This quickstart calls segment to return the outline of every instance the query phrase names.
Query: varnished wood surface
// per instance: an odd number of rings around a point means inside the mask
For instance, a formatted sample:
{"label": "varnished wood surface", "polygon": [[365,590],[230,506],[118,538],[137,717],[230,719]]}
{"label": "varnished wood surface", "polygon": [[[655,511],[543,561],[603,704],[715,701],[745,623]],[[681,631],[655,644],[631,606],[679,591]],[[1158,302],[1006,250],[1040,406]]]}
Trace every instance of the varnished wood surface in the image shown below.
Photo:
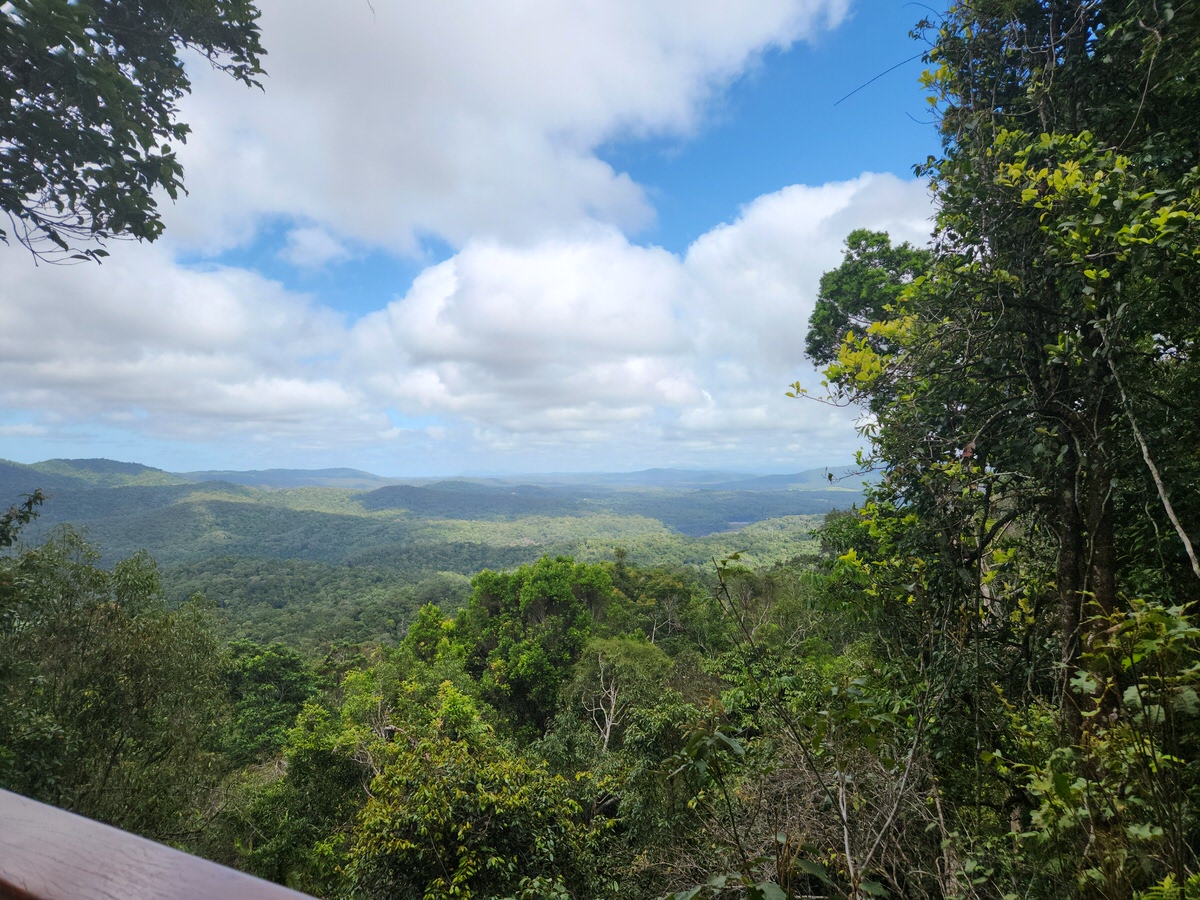
{"label": "varnished wood surface", "polygon": [[67,812],[0,790],[0,899],[5,900],[221,900],[305,900],[307,896]]}

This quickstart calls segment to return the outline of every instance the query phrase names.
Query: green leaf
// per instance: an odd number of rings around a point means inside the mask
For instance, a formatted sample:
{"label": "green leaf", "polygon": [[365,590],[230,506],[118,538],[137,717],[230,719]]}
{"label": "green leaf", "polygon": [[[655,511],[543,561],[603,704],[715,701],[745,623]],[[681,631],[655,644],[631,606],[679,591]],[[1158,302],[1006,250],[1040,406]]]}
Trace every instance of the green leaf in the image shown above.
{"label": "green leaf", "polygon": [[803,858],[798,858],[793,861],[794,867],[806,874],[814,877],[826,884],[832,884],[831,880],[824,866],[811,860]]}
{"label": "green leaf", "polygon": [[1177,711],[1183,712],[1191,716],[1195,716],[1200,710],[1200,698],[1192,687],[1188,686],[1184,686],[1176,695],[1174,701],[1174,706]]}
{"label": "green leaf", "polygon": [[1072,787],[1075,780],[1070,773],[1062,772],[1055,772],[1052,776],[1052,784],[1054,793],[1064,800],[1071,800],[1073,797]]}
{"label": "green leaf", "polygon": [[714,742],[719,742],[725,745],[729,751],[739,758],[744,756],[745,750],[742,744],[737,740],[718,730],[713,735]]}
{"label": "green leaf", "polygon": [[784,890],[778,885],[772,882],[763,882],[753,885],[747,892],[747,897],[757,900],[788,900],[788,896]]}

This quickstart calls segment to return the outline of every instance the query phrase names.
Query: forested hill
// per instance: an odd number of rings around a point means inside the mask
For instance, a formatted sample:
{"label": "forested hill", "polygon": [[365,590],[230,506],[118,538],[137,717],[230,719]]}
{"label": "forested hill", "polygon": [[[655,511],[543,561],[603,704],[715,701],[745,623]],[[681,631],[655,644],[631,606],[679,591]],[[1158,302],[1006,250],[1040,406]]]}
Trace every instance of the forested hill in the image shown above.
{"label": "forested hill", "polygon": [[0,490],[10,494],[37,489],[171,485],[219,482],[268,489],[327,487],[369,491],[389,485],[428,485],[436,483],[502,489],[516,485],[539,485],[548,487],[655,488],[736,491],[832,491],[859,490],[863,478],[850,467],[817,468],[791,474],[750,475],[718,470],[649,469],[624,473],[555,473],[524,475],[517,477],[487,477],[446,479],[385,477],[353,468],[237,470],[208,470],[174,473],[137,463],[95,459],[52,459],[28,465],[0,459]]}
{"label": "forested hill", "polygon": [[[863,482],[838,469],[833,479],[826,468],[795,474],[751,477],[729,473],[658,470],[624,474],[526,476],[519,480],[491,479],[411,480],[404,483],[352,469],[284,470],[174,474],[138,464],[98,460],[53,460],[28,466],[0,460],[0,496],[15,498],[39,488],[50,496],[40,519],[41,529],[64,522],[90,527],[105,535],[104,553],[116,557],[147,548],[164,564],[206,555],[213,540],[239,552],[272,557],[346,557],[373,547],[383,522],[412,524],[421,519],[484,521],[536,516],[562,518],[604,515],[650,518],[681,534],[700,536],[737,529],[771,517],[820,514],[851,505],[860,494]],[[312,545],[323,524],[347,530],[340,538]]]}
{"label": "forested hill", "polygon": [[600,512],[657,519],[680,533],[697,536],[728,530],[768,518],[790,515],[823,513],[853,501],[853,491],[829,489],[802,491],[786,489],[700,489],[632,488],[616,489],[593,486],[494,485],[452,480],[427,486],[399,485],[382,488],[363,495],[359,501],[366,510],[406,510],[417,515],[447,518],[513,517],[534,515],[577,516]]}
{"label": "forested hill", "polygon": [[170,473],[143,465],[102,460],[54,460],[30,465],[0,461],[0,493],[10,503],[38,488],[48,495],[40,516],[23,534],[33,543],[65,523],[81,531],[98,549],[103,566],[146,550],[160,566],[168,595],[178,602],[198,592],[218,606],[218,623],[225,636],[287,641],[314,650],[335,641],[393,640],[402,634],[421,603],[432,600],[453,609],[465,601],[468,578],[483,569],[506,570],[548,555],[568,555],[585,562],[611,559],[618,548],[637,564],[710,568],[712,560],[737,551],[754,563],[771,564],[812,548],[811,530],[828,510],[851,507],[861,497],[862,479],[837,469],[831,482],[826,469],[774,476],[668,470],[608,474],[523,476],[520,480],[472,479],[397,481],[351,469]]}
{"label": "forested hill", "polygon": [[7,495],[30,492],[35,489],[49,491],[138,486],[157,486],[189,483],[191,479],[137,463],[122,462],[105,459],[52,459],[29,465],[0,460],[0,489]]}

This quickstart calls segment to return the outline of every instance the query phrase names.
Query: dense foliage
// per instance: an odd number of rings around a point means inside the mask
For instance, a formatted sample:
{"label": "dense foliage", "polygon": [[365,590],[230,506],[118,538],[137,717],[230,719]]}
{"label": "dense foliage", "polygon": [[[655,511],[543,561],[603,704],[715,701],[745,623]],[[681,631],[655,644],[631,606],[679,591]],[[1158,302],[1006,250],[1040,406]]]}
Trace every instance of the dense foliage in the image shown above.
{"label": "dense foliage", "polygon": [[[929,898],[967,900],[1190,897],[1200,890],[1200,628],[1195,621],[1197,495],[1196,269],[1200,261],[1198,10],[1160,0],[973,0],[955,5],[930,30],[929,83],[940,114],[944,153],[924,166],[941,204],[929,251],[893,247],[885,234],[852,233],[843,266],[825,279],[808,346],[826,368],[830,399],[864,409],[865,461],[882,472],[862,507],[825,516],[815,545],[772,521],[729,534],[708,572],[686,565],[660,529],[622,551],[607,517],[495,517],[451,523],[459,551],[525,545],[535,555],[467,575],[449,571],[426,522],[402,540],[357,557],[356,589],[377,591],[371,604],[339,599],[342,619],[285,592],[278,570],[222,561],[236,580],[266,585],[237,602],[293,611],[306,627],[362,627],[351,646],[312,640],[302,648],[240,639],[220,648],[198,603],[169,608],[148,559],[137,555],[106,570],[71,532],[0,558],[0,782],[325,897]],[[338,523],[376,528],[389,502],[462,504],[462,497],[386,489],[368,512],[341,495]],[[33,496],[0,518],[0,543],[11,548],[41,499]],[[336,596],[327,566],[349,546],[344,534],[324,548],[331,558],[294,573]],[[382,563],[401,550],[436,561],[408,582]],[[771,564],[730,551],[756,542],[801,551]],[[220,573],[199,565],[183,571],[200,588]],[[228,496],[206,508],[216,515],[245,501]],[[527,511],[537,491],[496,508]],[[543,551],[556,542],[581,548],[576,557]],[[280,547],[314,537],[302,524]],[[255,521],[285,520],[277,507]]]}
{"label": "dense foliage", "polygon": [[[894,662],[892,693],[911,705],[905,786],[938,811],[929,824],[943,841],[912,857],[926,860],[927,883],[903,887],[906,895],[1125,897],[1167,878],[1183,885],[1197,868],[1197,660],[1191,601],[1200,572],[1195,550],[1195,347],[1200,318],[1195,299],[1200,202],[1195,136],[1200,105],[1195,69],[1200,17],[1190,3],[1094,2],[957,3],[935,26],[927,81],[940,116],[945,152],[925,165],[940,205],[928,269],[899,290],[866,328],[847,334],[826,373],[834,398],[863,406],[871,461],[885,472],[858,522],[842,528],[841,578],[873,597],[874,614],[886,622],[873,651]],[[951,709],[968,710],[969,720],[947,718]],[[914,806],[911,826],[926,827]]]}
{"label": "dense foliage", "polygon": [[[73,252],[84,258],[104,256],[103,240],[121,235],[153,241],[162,230],[155,193],[161,190],[174,200],[182,189],[182,170],[174,151],[190,131],[177,117],[179,99],[191,89],[180,53],[191,49],[218,69],[247,84],[257,86],[262,55],[256,8],[249,0],[205,0],[183,4],[170,0],[63,2],[59,0],[13,0],[0,7],[0,210],[12,223],[14,236],[37,253]],[[0,227],[0,241],[8,241],[9,233]]]}
{"label": "dense foliage", "polygon": [[63,532],[38,547],[0,561],[0,785],[160,839],[180,839],[196,828],[195,814],[214,782],[213,738],[218,694],[218,649],[205,624],[204,611],[191,604],[174,611],[167,608],[154,564],[146,556],[135,556],[106,571],[95,567],[95,554],[75,533]]}
{"label": "dense foliage", "polygon": [[[822,472],[774,479],[750,479],[738,489],[622,487],[515,488],[550,500],[535,514],[511,515],[505,499],[513,487],[459,482],[432,484],[419,508],[365,509],[375,492],[312,486],[267,490],[224,482],[188,482],[157,469],[105,460],[54,460],[31,466],[0,463],[0,496],[16,496],[44,483],[47,501],[25,534],[34,540],[65,523],[95,538],[105,567],[144,549],[160,564],[169,601],[180,604],[199,592],[215,605],[212,624],[219,638],[285,643],[313,654],[331,645],[398,641],[422,604],[435,601],[450,612],[466,603],[470,577],[485,569],[507,570],[547,556],[566,555],[588,563],[610,558],[615,547],[624,548],[630,561],[643,565],[708,567],[713,559],[738,550],[763,565],[807,551],[818,515],[764,516],[831,507],[837,498],[858,498],[861,478],[831,489]],[[691,523],[681,532],[665,523]]]}
{"label": "dense foliage", "polygon": [[930,252],[904,244],[893,247],[887,234],[858,228],[845,239],[846,251],[841,266],[822,275],[806,339],[806,354],[815,364],[828,365],[837,358],[840,347],[847,339],[866,340],[886,352],[876,333],[867,333],[871,324],[888,318],[906,287],[925,274],[930,262]]}

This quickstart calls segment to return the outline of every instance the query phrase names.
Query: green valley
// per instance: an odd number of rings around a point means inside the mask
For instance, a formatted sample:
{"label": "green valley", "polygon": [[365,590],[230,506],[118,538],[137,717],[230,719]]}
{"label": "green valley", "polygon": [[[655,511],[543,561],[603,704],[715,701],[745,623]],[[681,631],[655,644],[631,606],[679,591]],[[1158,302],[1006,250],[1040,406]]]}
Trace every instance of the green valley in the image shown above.
{"label": "green valley", "polygon": [[145,550],[159,563],[167,595],[178,604],[198,593],[214,606],[218,634],[263,641],[284,640],[313,652],[333,644],[399,639],[422,603],[436,602],[451,610],[465,602],[470,577],[484,569],[507,570],[548,555],[593,562],[612,559],[618,548],[632,564],[710,570],[713,560],[737,552],[752,564],[772,564],[812,550],[811,531],[826,512],[861,500],[861,479],[841,470],[832,480],[825,469],[790,475],[752,477],[728,473],[655,470],[639,473],[398,482],[354,470],[231,472],[173,474],[137,464],[98,460],[56,460],[30,465],[0,462],[0,494],[13,498],[41,488],[49,498],[25,536],[34,541],[67,524],[91,538],[108,564]]}

